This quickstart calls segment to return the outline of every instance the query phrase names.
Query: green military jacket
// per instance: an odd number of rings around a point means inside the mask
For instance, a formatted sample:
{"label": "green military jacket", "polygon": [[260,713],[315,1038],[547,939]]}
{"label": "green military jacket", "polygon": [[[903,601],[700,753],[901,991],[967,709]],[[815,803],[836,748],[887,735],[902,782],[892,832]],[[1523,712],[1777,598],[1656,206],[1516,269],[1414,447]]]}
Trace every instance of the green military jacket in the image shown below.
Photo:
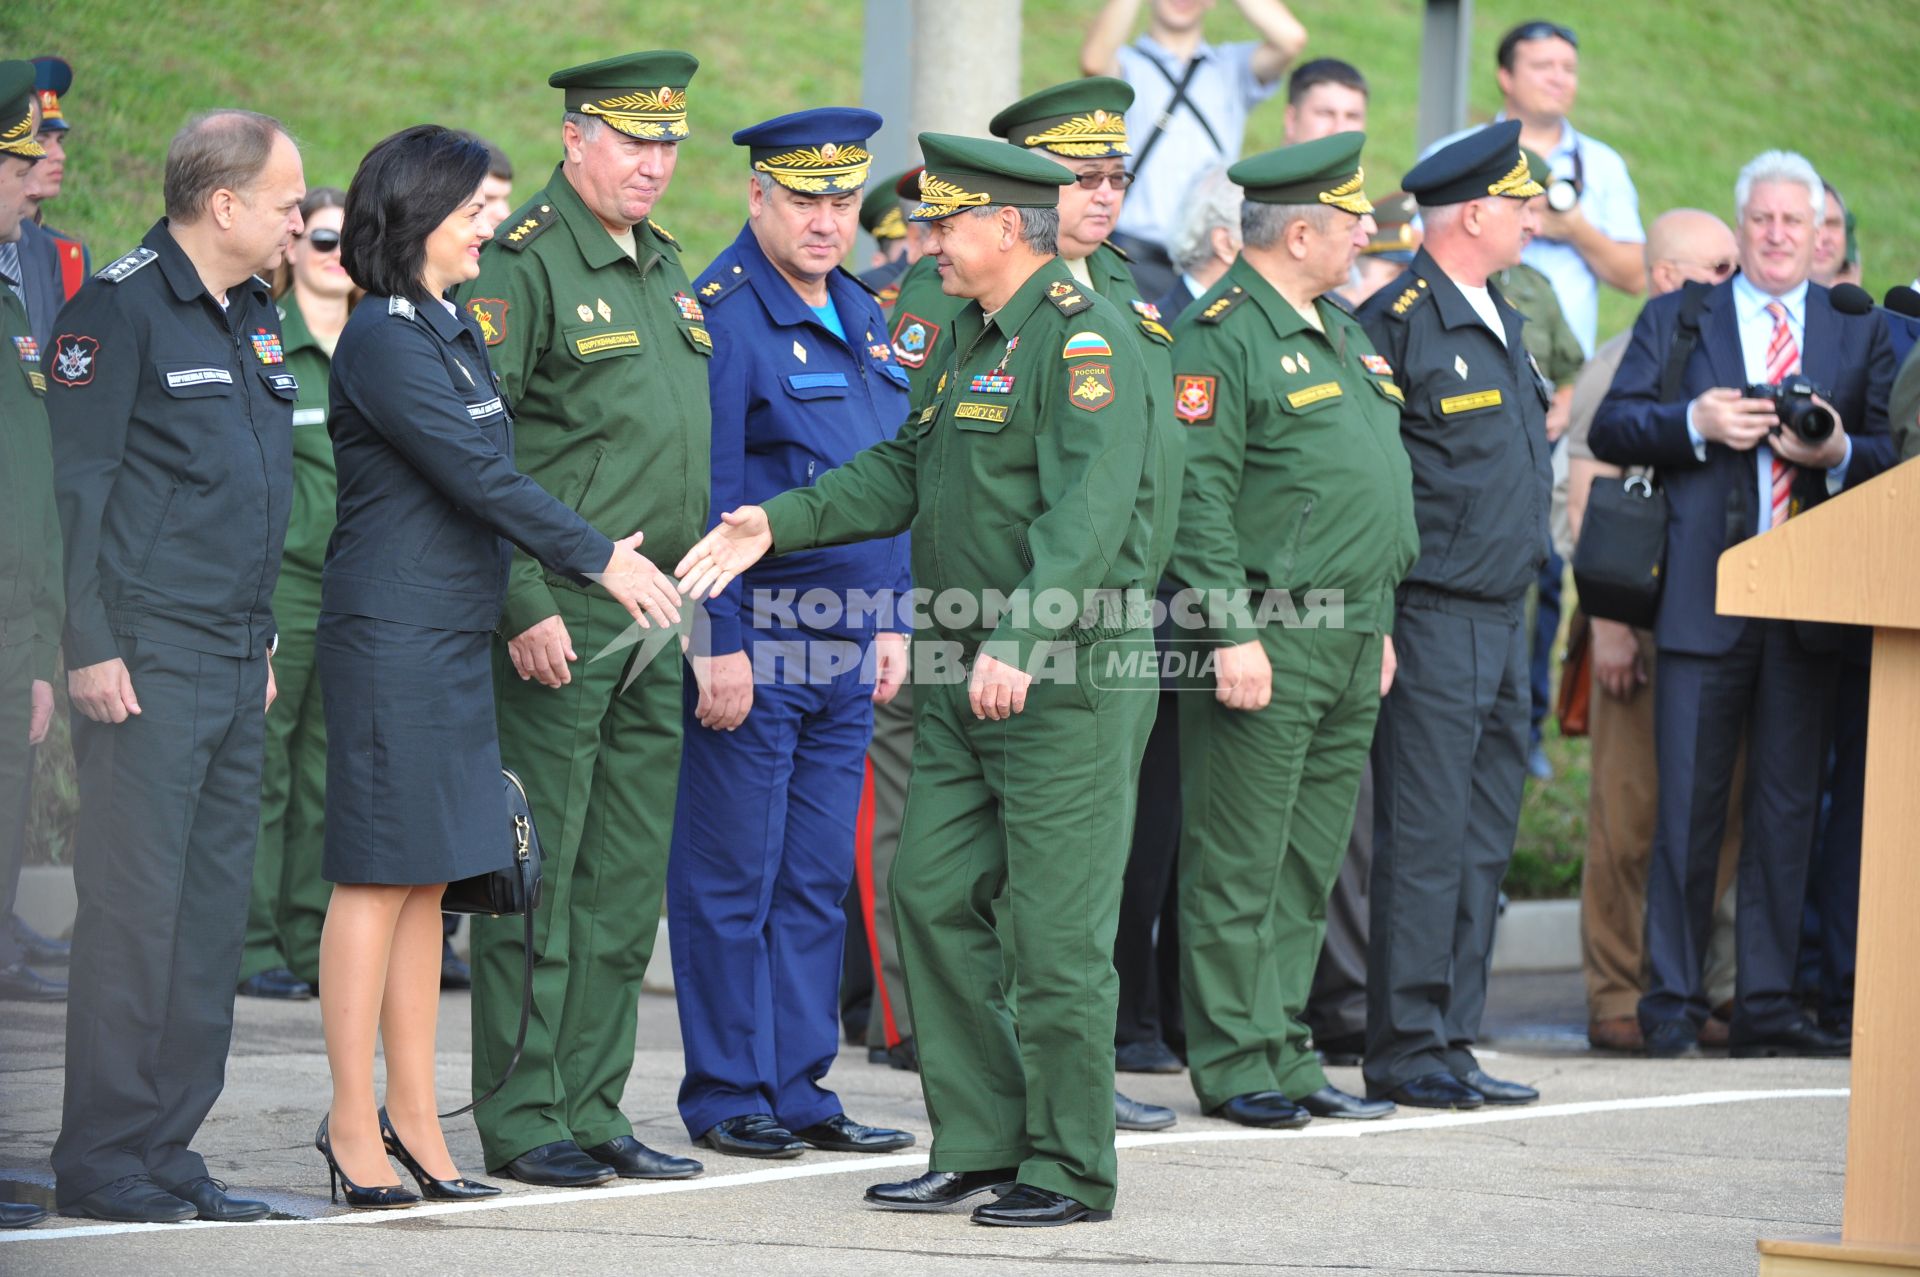
{"label": "green military jacket", "polygon": [[947,295],[942,289],[937,260],[930,252],[911,266],[899,282],[898,294],[890,309],[890,338],[894,362],[909,375],[911,405],[916,410],[925,406],[939,372],[944,366],[947,352],[941,345],[943,337],[949,340],[953,321],[966,306],[966,299]]}
{"label": "green military jacket", "polygon": [[[1093,592],[1133,590],[1148,598],[1156,579],[1138,506],[1158,482],[1149,465],[1152,437],[1146,379],[1133,325],[1109,301],[1087,294],[1057,258],[1038,268],[991,321],[970,301],[953,323],[953,355],[935,380],[931,400],[892,441],[869,448],[806,488],[780,494],[765,505],[777,553],[911,531],[914,586],[933,593],[925,637],[956,642],[969,650],[993,642],[992,653],[1031,671],[1052,642],[1084,643],[1133,631],[1142,617],[1126,615]],[[963,592],[977,603],[989,590],[1033,599],[1057,589],[1095,607],[1053,625],[1040,607],[991,619],[983,609],[956,623],[937,603],[943,591]]]}
{"label": "green military jacket", "polygon": [[50,425],[43,401],[46,391],[44,355],[31,335],[26,312],[12,289],[0,284],[0,358],[14,366],[0,370],[0,646],[33,643],[33,678],[53,682],[64,617],[62,542],[54,494]]}
{"label": "green military jacket", "polygon": [[327,428],[330,357],[313,335],[291,291],[278,300],[286,369],[297,377],[299,388],[292,416],[293,460],[293,495],[280,575],[275,590],[275,620],[283,629],[295,623],[315,624],[320,608],[320,585],[327,545],[336,522],[337,482],[334,454]]}
{"label": "green military jacket", "polygon": [[1538,366],[1540,371],[1556,388],[1571,386],[1585,362],[1585,355],[1565,316],[1549,279],[1533,266],[1521,263],[1495,274],[1494,279],[1506,297],[1527,321],[1522,333],[1523,344]]}
{"label": "green military jacket", "polygon": [[[503,223],[482,253],[480,275],[460,288],[456,300],[477,322],[515,420],[516,464],[610,538],[645,532],[642,553],[669,570],[707,529],[711,432],[706,365],[713,343],[674,239],[651,219],[634,228],[638,262],[618,245],[557,168],[547,185]],[[586,587],[544,570],[524,552],[515,554],[501,626],[510,637],[559,612],[551,591]]]}
{"label": "green military jacket", "polygon": [[[1169,575],[1186,587],[1208,592],[1202,606],[1235,591],[1250,590],[1255,614],[1266,590],[1286,590],[1296,609],[1305,607],[1307,591],[1343,591],[1345,629],[1366,633],[1391,633],[1395,592],[1419,551],[1410,465],[1399,434],[1402,391],[1356,319],[1328,298],[1315,303],[1325,333],[1319,332],[1242,257],[1176,323],[1175,413],[1188,426],[1179,529]],[[1259,627],[1223,610],[1208,635],[1237,644],[1254,638]]]}

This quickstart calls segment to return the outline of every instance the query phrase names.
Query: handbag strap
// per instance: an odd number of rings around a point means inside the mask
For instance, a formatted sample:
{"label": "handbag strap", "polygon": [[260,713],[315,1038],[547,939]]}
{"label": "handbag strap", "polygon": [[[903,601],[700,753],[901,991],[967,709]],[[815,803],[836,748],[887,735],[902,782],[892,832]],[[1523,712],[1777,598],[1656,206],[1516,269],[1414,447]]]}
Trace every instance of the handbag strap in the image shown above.
{"label": "handbag strap", "polygon": [[523,982],[519,1024],[511,1057],[504,1071],[488,1090],[464,1106],[438,1116],[443,1120],[467,1114],[499,1092],[513,1074],[522,1057],[530,1023],[535,966],[534,903],[529,894],[526,908],[523,912],[524,940]]}
{"label": "handbag strap", "polygon": [[1156,58],[1148,53],[1147,59],[1172,87],[1173,91],[1166,106],[1155,122],[1153,130],[1142,147],[1130,171],[1137,174],[1142,171],[1147,160],[1165,133],[1175,111],[1183,105],[1190,111],[1218,152],[1225,156],[1225,150],[1213,128],[1194,102],[1187,95],[1188,88],[1205,56],[1197,54],[1189,60],[1183,74],[1177,78]]}

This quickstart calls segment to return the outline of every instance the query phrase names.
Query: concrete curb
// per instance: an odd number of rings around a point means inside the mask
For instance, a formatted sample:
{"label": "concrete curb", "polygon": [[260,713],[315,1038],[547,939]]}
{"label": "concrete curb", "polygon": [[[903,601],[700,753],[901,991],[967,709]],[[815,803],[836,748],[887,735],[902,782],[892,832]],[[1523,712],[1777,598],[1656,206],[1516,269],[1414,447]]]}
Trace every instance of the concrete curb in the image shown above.
{"label": "concrete curb", "polygon": [[[1497,927],[1492,963],[1495,972],[1576,970],[1580,965],[1579,900],[1513,902]],[[29,866],[22,869],[16,912],[33,928],[52,937],[69,936],[77,903],[70,866]],[[648,992],[671,993],[674,988],[666,921],[661,919],[652,958],[642,985]],[[456,939],[456,948],[465,956],[465,927]]]}

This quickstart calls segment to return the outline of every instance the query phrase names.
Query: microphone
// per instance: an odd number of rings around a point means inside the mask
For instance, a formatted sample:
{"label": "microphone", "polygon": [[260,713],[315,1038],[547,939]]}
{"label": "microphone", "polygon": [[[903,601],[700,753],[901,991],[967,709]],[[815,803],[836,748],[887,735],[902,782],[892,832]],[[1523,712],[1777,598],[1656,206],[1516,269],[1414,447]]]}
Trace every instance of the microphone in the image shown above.
{"label": "microphone", "polygon": [[1869,315],[1875,307],[1870,294],[1864,288],[1851,283],[1843,283],[1833,287],[1830,291],[1830,300],[1835,309],[1843,313],[1853,315]]}
{"label": "microphone", "polygon": [[1883,303],[1885,309],[1909,317],[1920,318],[1920,292],[1907,285],[1895,285],[1886,292]]}

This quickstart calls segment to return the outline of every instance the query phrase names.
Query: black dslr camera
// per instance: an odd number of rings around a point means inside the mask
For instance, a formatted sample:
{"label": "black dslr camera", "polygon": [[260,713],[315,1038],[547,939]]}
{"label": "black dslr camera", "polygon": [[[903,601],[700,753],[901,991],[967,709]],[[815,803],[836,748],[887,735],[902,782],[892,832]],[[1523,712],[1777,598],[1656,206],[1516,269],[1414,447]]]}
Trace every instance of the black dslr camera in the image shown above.
{"label": "black dslr camera", "polygon": [[1778,385],[1750,384],[1742,392],[1745,398],[1766,400],[1771,403],[1782,426],[1807,444],[1820,444],[1831,436],[1837,423],[1833,413],[1813,399],[1818,390],[1810,381],[1797,376],[1786,379]]}

